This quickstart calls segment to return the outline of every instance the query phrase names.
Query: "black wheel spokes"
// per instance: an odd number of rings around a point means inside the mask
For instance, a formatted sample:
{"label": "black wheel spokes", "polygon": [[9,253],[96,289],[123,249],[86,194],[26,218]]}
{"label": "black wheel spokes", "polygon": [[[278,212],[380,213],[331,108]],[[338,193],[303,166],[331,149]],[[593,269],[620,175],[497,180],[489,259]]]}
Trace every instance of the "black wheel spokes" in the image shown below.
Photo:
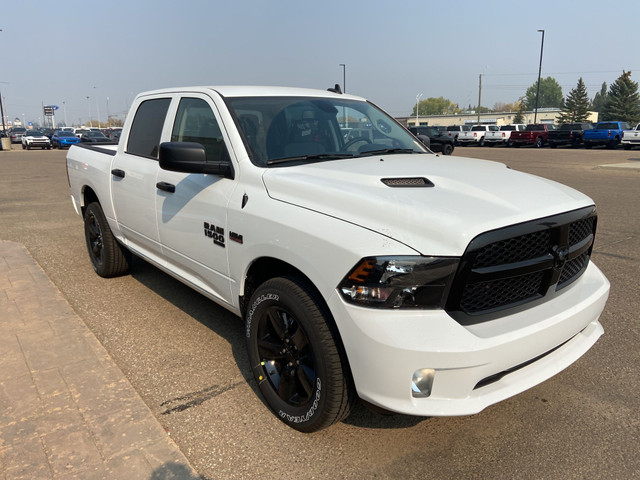
{"label": "black wheel spokes", "polygon": [[258,344],[258,351],[268,377],[273,387],[281,399],[294,406],[301,406],[308,402],[313,394],[316,375],[312,352],[308,337],[295,319],[280,307],[274,306],[268,310],[259,327]]}
{"label": "black wheel spokes", "polygon": [[100,264],[102,260],[102,252],[103,248],[102,233],[95,217],[96,216],[92,216],[89,225],[89,239],[93,256],[95,260]]}

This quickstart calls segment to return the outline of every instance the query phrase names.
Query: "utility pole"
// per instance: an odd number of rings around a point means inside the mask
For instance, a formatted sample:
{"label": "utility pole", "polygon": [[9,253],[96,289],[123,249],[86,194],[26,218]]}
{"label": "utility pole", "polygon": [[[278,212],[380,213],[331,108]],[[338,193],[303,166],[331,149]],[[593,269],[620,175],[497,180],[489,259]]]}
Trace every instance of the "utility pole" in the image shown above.
{"label": "utility pole", "polygon": [[535,104],[534,121],[534,125],[537,121],[537,113],[538,107],[539,95],[541,76],[541,72],[543,52],[544,40],[545,30],[537,30],[542,33],[541,46],[540,54],[539,69],[536,96]]}
{"label": "utility pole", "polygon": [[479,96],[477,110],[477,123],[479,126],[481,122],[480,119],[480,112],[481,100],[482,80],[482,74],[479,74]]}

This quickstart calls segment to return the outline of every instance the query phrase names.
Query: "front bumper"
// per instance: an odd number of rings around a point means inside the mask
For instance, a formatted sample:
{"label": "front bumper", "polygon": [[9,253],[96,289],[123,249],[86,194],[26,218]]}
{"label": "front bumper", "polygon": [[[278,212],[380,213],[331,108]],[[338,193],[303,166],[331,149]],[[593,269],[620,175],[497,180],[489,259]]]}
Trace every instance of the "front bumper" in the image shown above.
{"label": "front bumper", "polygon": [[[331,298],[329,304],[338,324],[359,396],[369,402],[391,411],[418,416],[446,416],[474,414],[493,404],[526,390],[553,376],[580,358],[602,335],[603,329],[598,320],[608,298],[609,282],[594,264],[590,263],[584,274],[561,295],[547,302],[518,313],[475,325],[461,326],[443,311],[374,310],[345,303],[336,292]],[[411,383],[414,372],[426,368],[435,369],[430,397],[418,398],[412,396]]]}

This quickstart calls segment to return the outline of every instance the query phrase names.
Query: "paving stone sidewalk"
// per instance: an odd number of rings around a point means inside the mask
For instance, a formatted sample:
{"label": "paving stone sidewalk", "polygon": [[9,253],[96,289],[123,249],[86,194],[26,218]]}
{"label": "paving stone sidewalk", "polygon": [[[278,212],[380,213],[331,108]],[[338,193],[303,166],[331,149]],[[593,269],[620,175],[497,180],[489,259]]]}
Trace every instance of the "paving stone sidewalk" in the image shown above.
{"label": "paving stone sidewalk", "polygon": [[200,478],[177,447],[172,441],[106,351],[22,245],[0,240],[0,480],[36,479],[99,479],[156,480],[169,479],[192,480]]}

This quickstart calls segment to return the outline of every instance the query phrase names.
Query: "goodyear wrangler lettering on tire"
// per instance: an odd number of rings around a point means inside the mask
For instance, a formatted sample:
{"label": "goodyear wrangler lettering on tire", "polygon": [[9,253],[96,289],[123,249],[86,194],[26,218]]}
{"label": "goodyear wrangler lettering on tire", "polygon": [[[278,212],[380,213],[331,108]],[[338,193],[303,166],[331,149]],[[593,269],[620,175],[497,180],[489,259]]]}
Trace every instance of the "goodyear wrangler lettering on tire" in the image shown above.
{"label": "goodyear wrangler lettering on tire", "polygon": [[246,315],[246,337],[249,360],[258,386],[268,405],[284,423],[302,432],[312,432],[326,427],[346,417],[356,397],[344,355],[335,340],[337,336],[332,318],[321,296],[305,281],[296,277],[285,277],[268,280],[256,289],[249,303],[250,307]]}
{"label": "goodyear wrangler lettering on tire", "polygon": [[321,381],[318,377],[316,384],[316,393],[314,401],[309,411],[303,416],[295,416],[288,414],[281,410],[279,412],[279,417],[284,418],[289,422],[298,423],[307,422],[314,414],[317,409],[321,394]]}
{"label": "goodyear wrangler lettering on tire", "polygon": [[270,300],[279,301],[279,296],[271,294],[266,294],[268,295],[263,295],[254,301],[251,307],[251,309],[248,313],[246,323],[246,336],[248,339],[252,320],[256,307],[266,300]]}

